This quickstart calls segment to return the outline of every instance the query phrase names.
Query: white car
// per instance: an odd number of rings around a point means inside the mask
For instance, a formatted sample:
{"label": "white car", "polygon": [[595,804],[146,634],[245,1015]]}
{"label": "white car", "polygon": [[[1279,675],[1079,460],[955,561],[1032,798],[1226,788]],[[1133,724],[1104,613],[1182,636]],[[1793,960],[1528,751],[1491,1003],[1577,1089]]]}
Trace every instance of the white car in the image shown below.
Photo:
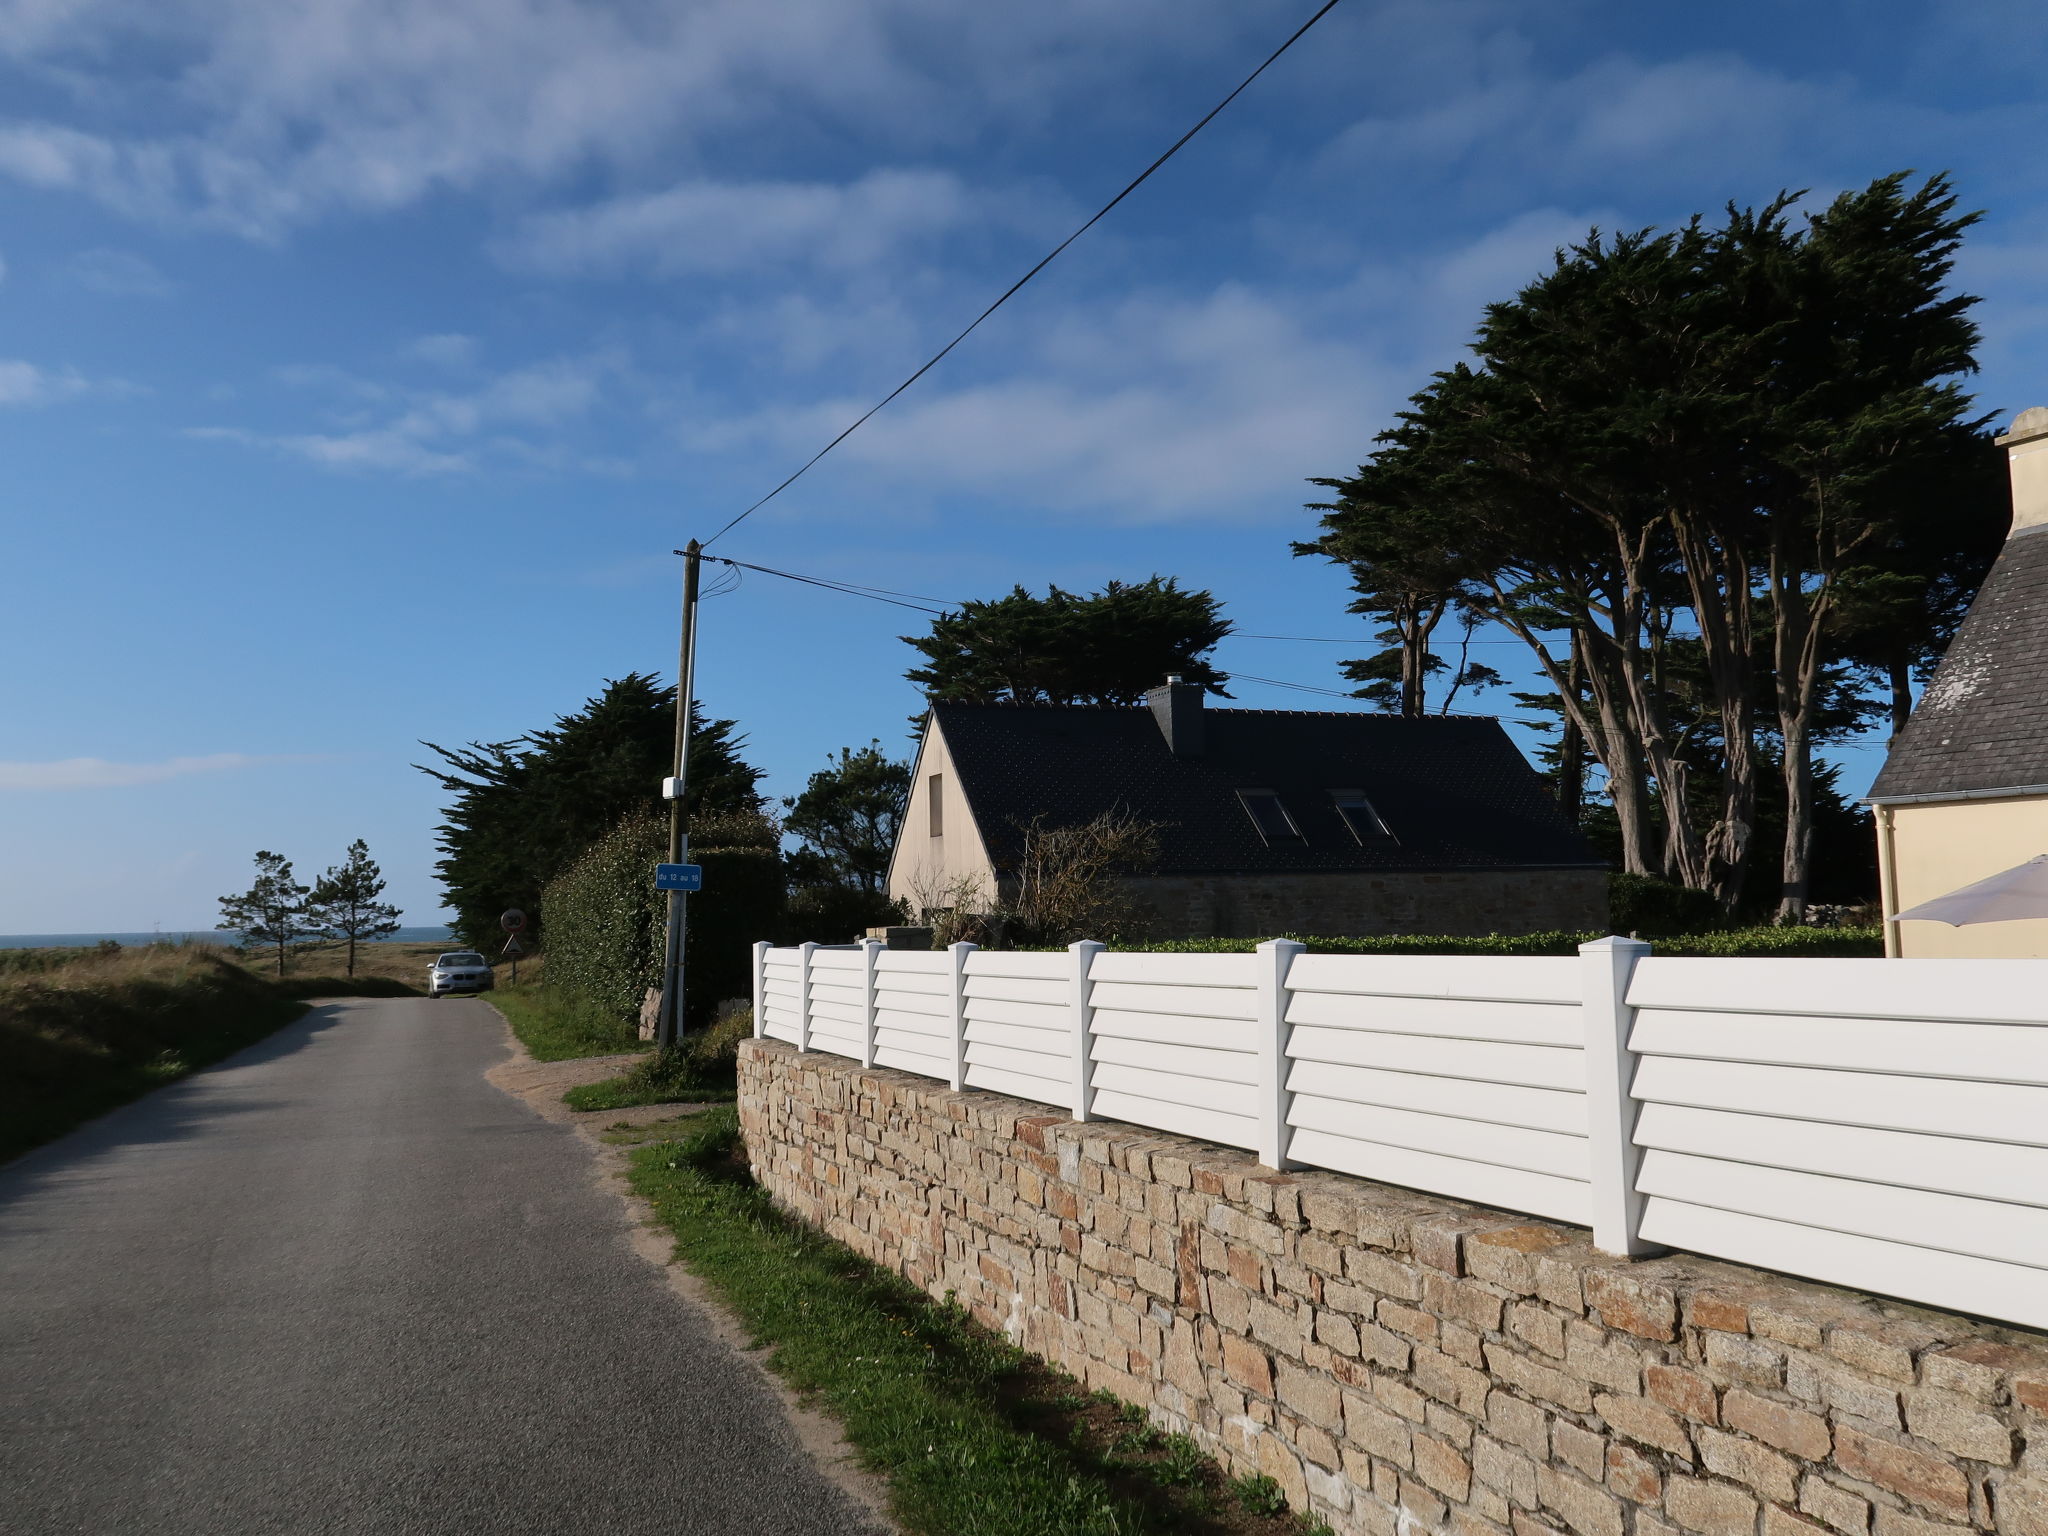
{"label": "white car", "polygon": [[494,974],[489,962],[476,951],[456,951],[439,954],[430,971],[428,992],[430,997],[438,997],[452,993],[476,993],[490,990],[494,984]]}

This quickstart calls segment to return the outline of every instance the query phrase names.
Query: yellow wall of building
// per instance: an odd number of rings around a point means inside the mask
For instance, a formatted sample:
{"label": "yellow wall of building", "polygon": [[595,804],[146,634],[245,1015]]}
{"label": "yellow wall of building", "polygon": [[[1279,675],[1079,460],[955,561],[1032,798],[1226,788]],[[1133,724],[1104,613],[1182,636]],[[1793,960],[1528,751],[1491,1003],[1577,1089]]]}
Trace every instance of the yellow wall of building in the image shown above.
{"label": "yellow wall of building", "polygon": [[[1881,864],[1885,870],[1886,913],[1903,910],[2013,867],[2048,851],[2048,796],[1877,806]],[[2048,957],[2048,919],[1955,926],[1915,919],[1893,925],[1897,953],[1908,958],[1957,957]]]}
{"label": "yellow wall of building", "polygon": [[[927,727],[915,767],[911,794],[888,876],[887,895],[907,903],[912,921],[920,921],[929,907],[959,906],[984,911],[995,896],[992,866],[962,790],[940,727],[934,722]],[[933,778],[938,780],[942,833],[932,836]]]}

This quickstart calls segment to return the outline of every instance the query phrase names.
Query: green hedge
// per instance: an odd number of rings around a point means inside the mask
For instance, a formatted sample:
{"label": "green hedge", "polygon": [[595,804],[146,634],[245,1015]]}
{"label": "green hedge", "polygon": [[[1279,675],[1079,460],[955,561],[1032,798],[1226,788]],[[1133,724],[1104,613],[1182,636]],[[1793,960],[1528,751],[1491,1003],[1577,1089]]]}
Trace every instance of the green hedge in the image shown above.
{"label": "green hedge", "polygon": [[[541,903],[546,985],[568,992],[620,1021],[636,1020],[646,989],[659,985],[668,899],[653,887],[653,866],[667,855],[667,823],[658,812],[628,818],[594,845],[544,890]],[[700,1027],[721,999],[750,994],[748,946],[759,937],[779,935],[783,925],[785,878],[774,824],[758,814],[702,817],[693,829],[691,860],[704,868],[704,890],[688,898],[687,1026]]]}
{"label": "green hedge", "polygon": [[[1657,953],[1668,956],[1781,957],[1880,957],[1885,953],[1881,928],[1794,928],[1760,927],[1649,940]],[[1446,936],[1388,935],[1354,937],[1293,934],[1271,935],[1304,943],[1311,952],[1324,954],[1513,955],[1571,955],[1581,944],[1603,936],[1595,932],[1554,931],[1523,935]],[[1113,950],[1156,953],[1244,953],[1255,949],[1262,939],[1211,938],[1143,944],[1111,944]]]}

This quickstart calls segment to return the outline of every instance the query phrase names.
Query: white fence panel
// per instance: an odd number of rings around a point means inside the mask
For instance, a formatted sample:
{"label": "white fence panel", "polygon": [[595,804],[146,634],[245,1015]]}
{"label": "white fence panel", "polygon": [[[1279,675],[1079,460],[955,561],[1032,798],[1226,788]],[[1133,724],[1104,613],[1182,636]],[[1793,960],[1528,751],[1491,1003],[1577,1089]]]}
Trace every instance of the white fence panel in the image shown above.
{"label": "white fence panel", "polygon": [[1663,1244],[2038,1327],[2048,1327],[2048,961],[1660,960],[1635,941],[1605,940],[1576,957],[1310,956],[1283,942],[1246,955],[1112,954],[1086,943],[1060,954],[756,948],[760,1033],[862,1060],[872,1031],[874,1062],[947,1082],[1250,1150],[1276,1166],[1312,1165],[1592,1227],[1601,1246],[1628,1253]]}
{"label": "white fence panel", "polygon": [[1287,974],[1288,1154],[1300,1162],[1578,1222],[1590,1222],[1590,1159],[1587,1137],[1585,1034],[1578,959],[1535,957],[1365,957],[1300,955]]}
{"label": "white fence panel", "polygon": [[1635,1142],[1641,1150],[1642,1236],[1652,1241],[2037,1326],[2048,1325],[2048,964],[2037,961],[1712,961],[1651,958],[1638,965],[1632,982]]}

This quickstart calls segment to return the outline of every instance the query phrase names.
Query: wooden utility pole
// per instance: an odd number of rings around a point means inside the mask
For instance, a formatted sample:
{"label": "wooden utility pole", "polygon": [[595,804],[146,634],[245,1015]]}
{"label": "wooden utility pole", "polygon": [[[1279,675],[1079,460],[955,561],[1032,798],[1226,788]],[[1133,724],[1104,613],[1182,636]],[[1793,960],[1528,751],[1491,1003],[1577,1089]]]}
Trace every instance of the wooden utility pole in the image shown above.
{"label": "wooden utility pole", "polygon": [[[677,682],[674,772],[664,789],[670,804],[668,863],[686,863],[688,850],[684,797],[686,789],[690,735],[690,712],[693,693],[695,636],[701,562],[701,544],[693,539],[681,553],[685,559],[681,628]],[[669,892],[664,964],[656,1036],[659,1047],[675,1046],[683,1035],[683,994],[685,974],[686,894],[679,890]]]}

